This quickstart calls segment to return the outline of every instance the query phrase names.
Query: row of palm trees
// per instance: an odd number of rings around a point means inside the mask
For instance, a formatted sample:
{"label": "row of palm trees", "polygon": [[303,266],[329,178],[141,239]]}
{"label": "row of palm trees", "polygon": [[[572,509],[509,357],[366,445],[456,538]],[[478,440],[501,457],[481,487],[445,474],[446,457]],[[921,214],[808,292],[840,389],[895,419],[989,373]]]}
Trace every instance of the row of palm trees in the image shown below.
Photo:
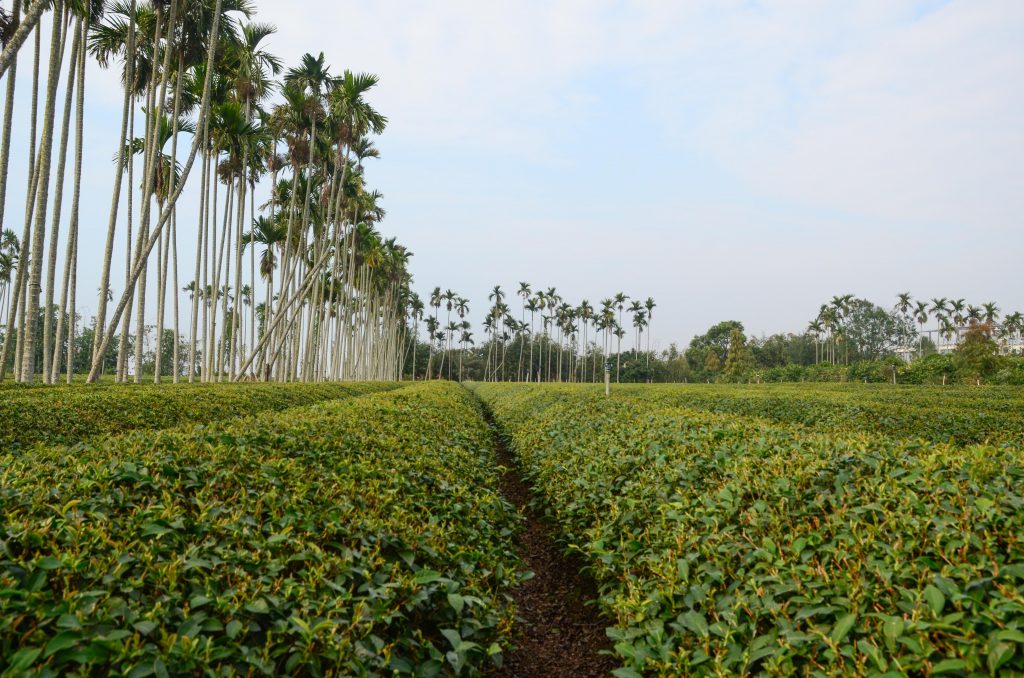
{"label": "row of palm trees", "polygon": [[[387,121],[365,98],[377,83],[376,75],[332,71],[322,55],[307,54],[291,69],[265,48],[275,27],[255,21],[250,0],[15,0],[11,11],[0,17],[0,76],[6,76],[3,134],[0,143],[0,308],[6,320],[0,364],[0,380],[13,352],[16,379],[30,383],[41,369],[43,381],[57,382],[63,364],[70,382],[72,355],[61,356],[58,347],[73,346],[79,251],[102,260],[89,382],[99,378],[107,348],[118,342],[116,379],[140,381],[144,332],[156,326],[156,381],[167,366],[159,365],[165,326],[171,324],[173,341],[187,341],[189,360],[183,367],[173,350],[172,380],[396,378],[402,372],[410,278],[407,268],[409,251],[376,229],[385,214],[380,194],[366,186],[364,161],[380,156],[371,137],[384,131]],[[102,251],[86,251],[78,245],[87,61],[120,71],[123,93],[120,135],[110,146],[114,157],[113,187]],[[14,109],[27,109],[28,158],[26,214],[21,238],[3,229]],[[179,271],[178,205],[186,184],[199,186],[198,223],[187,225],[196,233],[194,270]],[[22,52],[32,52],[32,91],[16,97],[16,74]],[[270,200],[256,205],[256,185],[268,180]],[[183,319],[177,290],[186,291],[192,308]],[[112,260],[116,242],[125,248],[123,269]],[[58,241],[65,242],[62,275],[58,281]],[[70,155],[71,188],[65,190]],[[157,309],[147,326],[147,308]]]}
{"label": "row of palm trees", "polygon": [[[653,298],[633,299],[621,292],[601,301],[598,308],[585,299],[575,305],[568,303],[554,287],[535,289],[529,282],[520,282],[515,294],[519,299],[518,309],[500,285],[494,286],[488,296],[490,304],[484,317],[483,379],[487,381],[599,381],[603,379],[607,360],[614,354],[614,372],[616,381],[620,381],[623,363],[622,341],[627,335],[625,313],[631,316],[634,357],[644,352],[647,368],[650,362],[650,326],[656,305]],[[468,347],[475,345],[470,323],[466,319],[469,312],[469,302],[454,291],[434,288],[427,301],[434,311],[426,318],[427,342],[430,347],[427,375],[452,378],[453,360],[449,357],[447,361],[449,372],[444,372],[445,359],[458,344],[459,354],[458,377],[462,379],[462,359]],[[419,338],[419,324],[424,318],[424,305],[417,297],[409,307],[415,339]],[[435,351],[441,354],[439,371],[435,372],[432,367]],[[439,311],[443,307],[447,314],[443,324],[439,321]],[[460,321],[454,322],[451,317],[453,310]]]}
{"label": "row of palm trees", "polygon": [[[855,296],[851,294],[833,296],[829,303],[820,305],[817,317],[809,323],[807,330],[815,339],[815,363],[822,362],[836,363],[841,361],[848,362],[848,353],[849,345],[846,339],[846,327],[852,311],[852,306]],[[841,351],[841,346],[846,351]]]}
{"label": "row of palm trees", "polygon": [[[924,355],[926,336],[934,331],[946,343],[945,347],[956,346],[968,325],[975,323],[986,323],[996,328],[999,337],[1008,341],[1019,340],[1024,329],[1024,316],[1019,312],[1008,314],[1000,320],[1000,310],[996,303],[989,302],[978,305],[967,303],[965,299],[934,298],[930,300],[915,300],[909,292],[898,293],[893,312],[899,315],[908,327],[918,326],[918,355]],[[818,315],[808,325],[807,332],[814,337],[816,353],[815,362],[848,362],[849,350],[847,331],[855,298],[852,294],[834,296],[829,303],[821,305]],[[925,331],[925,327],[931,318],[937,322],[937,329]]]}
{"label": "row of palm trees", "polygon": [[[972,324],[983,323],[993,326],[996,330],[996,336],[1006,340],[1019,339],[1024,329],[1024,313],[1014,312],[1001,316],[1001,310],[995,302],[987,302],[980,305],[969,304],[964,298],[950,299],[943,297],[915,300],[908,291],[897,295],[895,310],[908,320],[916,323],[919,327],[920,344],[919,351],[923,353],[925,336],[933,332],[948,346],[957,344],[966,328]],[[936,322],[936,329],[925,331],[925,327],[931,318]]]}

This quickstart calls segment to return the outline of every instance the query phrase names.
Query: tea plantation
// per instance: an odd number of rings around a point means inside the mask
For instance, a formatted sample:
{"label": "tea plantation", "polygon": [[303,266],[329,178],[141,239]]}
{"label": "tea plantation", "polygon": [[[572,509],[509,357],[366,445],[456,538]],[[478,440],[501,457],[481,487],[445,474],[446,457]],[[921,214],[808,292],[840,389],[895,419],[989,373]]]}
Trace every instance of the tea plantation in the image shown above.
{"label": "tea plantation", "polygon": [[600,589],[600,603],[616,624],[610,631],[623,666],[616,675],[999,675],[1024,671],[1024,457],[1021,452],[1024,417],[1020,391],[952,391],[846,387],[624,387],[609,398],[593,387],[486,385],[475,387],[508,436],[526,472],[571,549],[581,551]]}
{"label": "tea plantation", "polygon": [[1024,396],[1020,389],[937,388],[846,385],[623,385],[608,396],[594,386],[423,382],[9,388],[0,394],[0,670],[12,675],[474,675],[498,672],[517,639],[516,587],[528,577],[516,543],[523,519],[503,495],[495,435],[503,437],[564,549],[581,555],[596,588],[621,678],[649,675],[1000,675],[1024,672]]}
{"label": "tea plantation", "polygon": [[[0,664],[12,672],[150,675],[185,674],[440,674],[499,664],[514,614],[507,594],[520,577],[510,541],[518,519],[498,493],[492,439],[472,396],[459,386],[439,383],[381,391],[379,386],[253,387],[168,389],[167,400],[154,416],[157,426],[182,419],[215,420],[258,401],[277,411],[291,402],[324,402],[220,422],[111,436],[95,434],[116,429],[75,397],[51,397],[55,421],[89,420],[89,426],[66,426],[58,435],[90,434],[84,441],[62,446],[14,446],[0,456]],[[106,387],[95,395],[120,416],[155,393]],[[7,401],[13,412],[28,412],[24,428],[38,427],[38,440],[53,438],[36,416],[43,404],[30,400],[24,410]],[[143,429],[146,409],[121,427]],[[21,444],[32,436],[4,429]],[[20,397],[49,398],[51,392],[32,392]]]}

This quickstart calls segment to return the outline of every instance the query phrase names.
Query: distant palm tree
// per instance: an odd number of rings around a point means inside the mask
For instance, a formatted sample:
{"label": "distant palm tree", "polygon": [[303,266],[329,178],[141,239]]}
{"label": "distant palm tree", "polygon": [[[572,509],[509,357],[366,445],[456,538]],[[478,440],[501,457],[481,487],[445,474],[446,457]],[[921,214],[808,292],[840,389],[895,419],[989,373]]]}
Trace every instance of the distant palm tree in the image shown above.
{"label": "distant palm tree", "polygon": [[461,348],[459,362],[459,381],[462,382],[463,378],[463,359],[467,345],[474,345],[472,333],[469,329],[471,326],[468,321],[464,321],[461,325],[462,330],[460,338],[460,342]]}
{"label": "distant palm tree", "polygon": [[429,347],[427,373],[427,378],[432,380],[433,376],[432,364],[434,348],[434,343],[433,339],[439,326],[438,319],[438,312],[443,300],[443,296],[440,287],[435,287],[429,295],[429,305],[434,309],[432,319],[432,323],[428,321],[428,331],[431,339]]}
{"label": "distant palm tree", "polygon": [[433,316],[428,316],[426,320],[426,324],[429,341],[429,347],[427,372],[426,379],[433,379],[432,366],[432,359],[434,347],[434,340],[436,336],[439,325],[438,320]]}
{"label": "distant palm tree", "polygon": [[[527,308],[527,302],[531,297],[532,292],[530,283],[526,282],[520,282],[517,293],[522,299],[522,304],[521,327],[525,328],[525,315]],[[525,346],[522,335],[520,337],[520,348],[518,365],[517,370],[517,379],[521,381],[523,378],[522,372]]]}
{"label": "distant palm tree", "polygon": [[[1002,330],[1002,335],[1011,342],[1016,338],[1020,338],[1021,333],[1024,328],[1024,316],[1019,311],[1005,315]],[[1017,352],[1012,342],[1009,346],[1011,351]]]}
{"label": "distant palm tree", "polygon": [[813,337],[814,341],[815,355],[815,364],[819,363],[819,345],[821,338],[825,331],[825,327],[820,314],[819,317],[809,323],[807,330]]}
{"label": "distant palm tree", "polygon": [[959,344],[961,330],[967,320],[965,313],[967,305],[965,299],[961,298],[950,302],[949,310],[956,328],[956,340]]}
{"label": "distant palm tree", "polygon": [[616,370],[616,383],[620,383],[621,350],[621,343],[622,339],[625,335],[625,331],[623,327],[616,323],[614,335],[617,339]]}
{"label": "distant palm tree", "polygon": [[636,329],[636,344],[639,349],[644,328],[647,324],[646,313],[642,308],[634,312],[633,317],[633,324]]}
{"label": "distant palm tree", "polygon": [[656,306],[653,297],[648,297],[645,302],[645,308],[647,312],[647,321],[648,325],[646,358],[647,362],[647,367],[649,370],[651,351],[650,347],[651,335],[652,333],[650,328],[653,318],[653,310]]}
{"label": "distant palm tree", "polygon": [[896,308],[902,315],[907,316],[910,310],[913,306],[913,301],[910,293],[908,292],[898,293],[898,300],[896,304]]}
{"label": "distant palm tree", "polygon": [[416,362],[417,350],[419,342],[419,325],[423,318],[424,310],[424,305],[422,299],[414,292],[410,292],[409,306],[410,318],[413,322],[414,328],[414,335],[412,347],[412,375],[413,381],[416,381]]}
{"label": "distant palm tree", "polygon": [[[632,304],[630,305],[628,310],[634,317],[634,321],[637,313],[642,311],[643,307],[641,302],[638,300],[634,300]],[[635,352],[638,355],[640,351],[639,336],[636,337]],[[635,320],[634,322],[634,328],[636,325]]]}
{"label": "distant palm tree", "polygon": [[451,320],[451,314],[455,306],[458,296],[453,290],[449,289],[441,296],[447,311],[447,316],[445,330],[447,337],[447,341],[445,345],[445,354],[442,358],[442,372],[445,359],[447,356],[449,365],[448,379],[451,380],[451,358],[450,356],[452,339],[456,328]]}
{"label": "distant palm tree", "polygon": [[243,248],[252,245],[259,244],[265,246],[260,255],[260,263],[259,267],[260,275],[266,280],[265,301],[267,313],[271,314],[273,310],[272,299],[273,280],[276,261],[275,248],[282,249],[287,233],[287,227],[281,221],[262,216],[253,220],[253,230],[243,234]]}
{"label": "distant palm tree", "polygon": [[927,322],[929,318],[928,313],[928,304],[923,301],[917,301],[914,311],[915,320],[921,327],[919,337],[920,337],[919,348],[920,354],[923,355],[924,347],[924,326]]}
{"label": "distant palm tree", "polygon": [[989,324],[995,324],[999,316],[999,309],[994,301],[982,304],[983,313],[985,322]]}
{"label": "distant palm tree", "polygon": [[581,321],[582,327],[582,341],[583,343],[581,355],[582,359],[582,372],[581,377],[582,381],[587,381],[587,351],[589,350],[588,333],[588,327],[593,317],[594,309],[588,300],[584,299],[580,304],[577,310],[577,315]]}

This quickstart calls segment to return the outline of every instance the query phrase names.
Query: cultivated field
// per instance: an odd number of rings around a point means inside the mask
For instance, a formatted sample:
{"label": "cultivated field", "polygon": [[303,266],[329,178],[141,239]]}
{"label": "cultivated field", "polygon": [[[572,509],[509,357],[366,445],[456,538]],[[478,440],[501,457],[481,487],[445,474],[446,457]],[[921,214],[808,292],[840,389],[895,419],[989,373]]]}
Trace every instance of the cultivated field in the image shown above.
{"label": "cultivated field", "polygon": [[[0,454],[0,667],[38,669],[55,676],[74,670],[137,675],[204,672],[279,675],[294,672],[343,675],[457,671],[490,662],[506,644],[513,616],[507,593],[516,582],[517,563],[510,544],[516,517],[497,492],[498,471],[491,453],[491,436],[470,393],[455,385],[436,383],[380,392],[380,385],[166,388],[166,402],[148,427],[144,408],[118,426],[72,427],[93,436],[65,446],[29,445]],[[101,417],[82,391],[59,389],[24,394],[4,407],[31,412],[17,428],[36,430],[36,439],[50,441],[49,422]],[[143,405],[154,390],[111,387],[89,394],[117,413]],[[267,405],[263,413],[210,423],[257,401]],[[193,424],[159,431],[151,429],[191,417]],[[44,403],[50,403],[51,415],[47,422],[35,416]],[[279,411],[288,399],[314,404]],[[150,429],[121,435],[101,435],[119,428]],[[33,435],[13,435],[5,425],[6,436],[24,442]]]}
{"label": "cultivated field", "polygon": [[600,604],[614,621],[615,650],[625,666],[618,675],[657,674],[989,674],[1024,670],[1024,512],[1022,437],[1024,410],[1021,391],[797,386],[767,387],[676,386],[621,387],[611,399],[594,387],[481,385],[476,389],[510,439],[524,469],[555,518],[569,548],[581,551],[600,587]]}
{"label": "cultivated field", "polygon": [[[476,674],[498,671],[522,636],[515,603],[524,574],[520,515],[504,495],[496,448],[501,435],[565,549],[578,554],[594,582],[619,675],[849,674],[988,675],[1024,670],[1024,437],[1024,391],[1005,389],[826,386],[620,386],[607,398],[598,386],[429,383],[125,386],[6,389],[0,397],[0,666],[18,672],[162,675],[170,673],[388,675]],[[554,644],[573,631],[555,628]]]}

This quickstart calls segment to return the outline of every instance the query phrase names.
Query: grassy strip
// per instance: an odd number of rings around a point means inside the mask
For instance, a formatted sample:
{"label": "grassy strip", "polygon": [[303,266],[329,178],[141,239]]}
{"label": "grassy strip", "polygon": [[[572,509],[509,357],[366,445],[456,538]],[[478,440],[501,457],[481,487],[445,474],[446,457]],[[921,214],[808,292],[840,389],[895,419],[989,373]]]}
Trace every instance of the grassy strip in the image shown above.
{"label": "grassy strip", "polygon": [[395,388],[399,384],[377,382],[347,383],[292,384],[130,385],[110,385],[98,387],[70,386],[19,390],[17,395],[0,394],[0,450],[21,448],[36,444],[71,444],[93,436],[130,431],[168,428],[190,423],[199,423],[310,404],[329,399],[342,398]]}
{"label": "grassy strip", "polygon": [[0,665],[35,669],[52,676],[72,671],[140,676],[172,672],[338,675],[472,673],[498,663],[514,616],[507,590],[516,583],[512,535],[516,512],[501,498],[489,433],[471,396],[459,387],[436,383],[192,430],[133,434],[65,449],[41,448],[0,462]]}
{"label": "grassy strip", "polygon": [[520,459],[562,528],[569,546],[584,553],[601,588],[601,603],[618,622],[612,633],[623,665],[618,676],[773,674],[827,675],[984,674],[1024,670],[1024,493],[1024,459],[1019,448],[930,444],[853,433],[828,435],[733,415],[664,407],[664,402],[610,399],[571,388],[483,385],[477,388],[511,438]]}

